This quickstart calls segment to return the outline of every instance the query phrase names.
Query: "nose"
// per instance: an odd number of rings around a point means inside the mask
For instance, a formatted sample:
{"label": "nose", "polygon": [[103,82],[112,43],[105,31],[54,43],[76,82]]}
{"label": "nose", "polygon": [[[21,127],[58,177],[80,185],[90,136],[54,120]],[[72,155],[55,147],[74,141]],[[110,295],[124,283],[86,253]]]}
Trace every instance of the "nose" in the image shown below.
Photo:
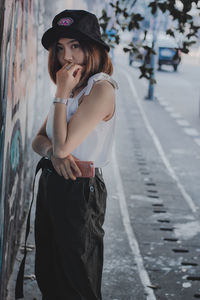
{"label": "nose", "polygon": [[65,48],[64,53],[64,60],[71,62],[72,62],[72,54],[70,50],[70,49]]}

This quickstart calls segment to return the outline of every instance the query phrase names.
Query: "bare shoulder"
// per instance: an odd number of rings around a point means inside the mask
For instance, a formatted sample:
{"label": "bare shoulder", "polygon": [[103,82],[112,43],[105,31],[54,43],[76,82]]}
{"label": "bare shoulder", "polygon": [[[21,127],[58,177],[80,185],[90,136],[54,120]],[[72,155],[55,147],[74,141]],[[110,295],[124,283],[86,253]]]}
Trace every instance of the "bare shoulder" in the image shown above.
{"label": "bare shoulder", "polygon": [[79,114],[85,113],[90,115],[101,114],[102,120],[103,120],[107,121],[113,114],[113,112],[115,108],[115,89],[111,83],[109,81],[105,80],[99,80],[94,83],[90,93],[88,95],[84,95],[82,99],[78,110]]}
{"label": "bare shoulder", "polygon": [[91,98],[95,98],[98,102],[98,99],[104,100],[105,102],[108,101],[109,98],[110,102],[113,102],[115,98],[115,90],[113,86],[109,81],[105,80],[99,80],[95,82],[89,95],[88,96],[88,97],[91,96]]}
{"label": "bare shoulder", "polygon": [[112,83],[107,80],[103,79],[105,80],[98,80],[98,81],[94,83],[94,89],[96,89],[96,91],[100,91],[107,94],[114,95],[115,90],[112,84]]}

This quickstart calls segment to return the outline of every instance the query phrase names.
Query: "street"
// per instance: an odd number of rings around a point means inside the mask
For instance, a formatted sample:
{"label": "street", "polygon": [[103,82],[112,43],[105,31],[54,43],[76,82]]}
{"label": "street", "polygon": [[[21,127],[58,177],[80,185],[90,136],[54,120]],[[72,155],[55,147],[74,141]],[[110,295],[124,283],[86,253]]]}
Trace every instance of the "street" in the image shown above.
{"label": "street", "polygon": [[[199,216],[199,177],[200,157],[198,140],[199,122],[198,103],[199,99],[195,93],[198,88],[198,66],[188,65],[188,62],[182,65],[177,73],[166,71],[157,72],[156,76],[158,83],[156,90],[157,100],[153,101],[143,100],[147,93],[147,80],[136,80],[140,72],[133,67],[126,66],[125,60],[117,59],[122,63],[117,66],[115,75],[120,87],[118,102],[118,117],[115,153],[112,166],[113,171],[108,173],[109,183],[107,187],[113,187],[110,192],[109,206],[106,227],[104,290],[104,299],[135,300],[149,299],[186,300],[200,298],[199,284],[200,276],[198,261],[200,249],[199,236],[200,229]],[[192,135],[187,133],[195,129],[198,134]],[[176,120],[188,121],[184,126]],[[112,178],[109,174],[116,174]]]}
{"label": "street", "polygon": [[[113,150],[111,164],[105,167],[103,172],[108,192],[106,218],[105,222],[104,267],[102,288],[103,300],[190,300],[200,298],[200,268],[199,264],[200,252],[200,223],[199,216],[200,198],[200,125],[199,110],[200,88],[200,64],[185,57],[177,72],[173,72],[170,67],[163,67],[163,71],[156,72],[157,85],[155,89],[156,98],[154,101],[144,100],[148,87],[148,82],[144,79],[138,80],[139,72],[137,68],[128,66],[126,56],[116,54],[113,78],[118,82],[119,88],[116,99],[117,126],[116,131],[115,146]],[[25,284],[25,300],[41,299],[35,280],[26,279]],[[26,275],[33,274],[34,251],[29,251]],[[13,300],[13,293],[16,270],[16,265],[10,283],[8,300]],[[33,244],[33,209],[32,216],[32,231],[29,243]]]}

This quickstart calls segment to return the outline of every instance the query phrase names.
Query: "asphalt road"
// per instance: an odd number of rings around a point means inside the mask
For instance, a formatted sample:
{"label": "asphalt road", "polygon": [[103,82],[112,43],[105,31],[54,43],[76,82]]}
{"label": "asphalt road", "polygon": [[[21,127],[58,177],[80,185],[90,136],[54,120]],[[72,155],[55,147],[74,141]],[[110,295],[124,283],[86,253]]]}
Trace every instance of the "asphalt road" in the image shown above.
{"label": "asphalt road", "polygon": [[[172,73],[168,70],[157,73],[158,84],[156,88],[157,99],[153,101],[143,100],[147,92],[147,81],[138,79],[139,74],[136,68],[128,66],[126,57],[117,56],[114,77],[119,85],[116,110],[117,116],[117,123],[115,145],[113,150],[111,163],[103,170],[108,193],[106,217],[105,224],[104,267],[102,288],[103,300],[191,300],[200,298],[200,269],[199,265],[200,249],[200,223],[199,219],[200,193],[200,151],[199,138],[198,93],[198,67],[188,61],[183,64],[177,73]],[[27,279],[25,285],[25,300],[41,299],[35,280]],[[26,270],[26,276],[33,273],[34,251],[30,251],[28,255],[28,266]],[[13,300],[13,290],[16,272],[14,271],[10,283],[8,300]],[[33,245],[33,225],[29,243]],[[15,263],[17,264],[21,254],[19,254]]]}
{"label": "asphalt road", "polygon": [[[175,73],[164,71],[157,73],[156,101],[143,100],[147,93],[147,81],[138,79],[139,73],[137,69],[127,65],[125,59],[121,57],[115,57],[116,61],[120,62],[116,68],[115,77],[119,83],[120,88],[117,100],[118,117],[115,152],[113,158],[112,171],[108,170],[106,178],[109,182],[110,194],[108,201],[108,209],[105,242],[105,262],[104,285],[104,298],[124,300],[161,299],[189,300],[200,298],[199,282],[200,278],[199,261],[200,246],[199,237],[200,228],[199,217],[199,201],[200,157],[198,140],[199,120],[198,113],[192,105],[197,105],[198,100],[194,93],[188,98],[192,91],[196,90],[198,86],[198,68],[187,62],[181,66],[179,72]],[[196,135],[187,133],[194,133],[196,129]]]}

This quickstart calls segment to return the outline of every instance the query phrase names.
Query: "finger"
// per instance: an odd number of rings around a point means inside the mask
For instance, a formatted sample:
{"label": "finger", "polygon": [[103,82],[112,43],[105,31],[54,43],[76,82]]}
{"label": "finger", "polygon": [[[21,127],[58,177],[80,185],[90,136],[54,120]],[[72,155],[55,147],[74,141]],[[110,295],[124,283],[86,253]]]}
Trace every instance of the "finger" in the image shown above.
{"label": "finger", "polygon": [[77,81],[77,84],[80,80],[82,74],[82,70],[78,69],[76,69],[72,74],[73,78],[74,77],[76,83]]}
{"label": "finger", "polygon": [[64,70],[65,68],[68,72],[70,69],[74,64],[75,63],[69,63],[65,65],[64,66]]}
{"label": "finger", "polygon": [[78,73],[78,70],[82,70],[83,67],[82,66],[77,64],[73,64],[72,66],[71,64],[70,70],[69,68],[68,72],[73,75],[75,71]]}
{"label": "finger", "polygon": [[58,175],[62,176],[62,173],[61,173],[59,168],[54,166],[54,168],[58,174]]}
{"label": "finger", "polygon": [[70,153],[71,156],[74,160],[78,160],[79,162],[79,159],[73,155],[71,154]]}
{"label": "finger", "polygon": [[73,76],[77,79],[79,79],[81,77],[82,73],[82,69],[81,68],[79,69],[74,71]]}
{"label": "finger", "polygon": [[65,67],[70,67],[71,69],[72,66],[75,67],[73,66],[82,67],[80,64],[77,64],[73,62],[68,62],[64,64],[62,68],[65,69],[67,68]]}
{"label": "finger", "polygon": [[67,172],[65,168],[65,166],[62,166],[60,167],[62,175],[65,179],[69,179],[68,173]]}
{"label": "finger", "polygon": [[74,64],[73,61],[69,61],[69,59],[63,66],[62,68],[65,68],[66,66]]}
{"label": "finger", "polygon": [[71,68],[72,64],[73,65],[75,64],[72,62],[68,62],[64,64],[60,70],[64,71],[68,71],[67,67],[68,68]]}
{"label": "finger", "polygon": [[76,180],[76,177],[73,173],[70,166],[67,168],[68,175],[72,180]]}
{"label": "finger", "polygon": [[78,173],[77,174],[81,176],[82,174],[81,175],[81,171],[80,169],[76,163],[76,159],[78,161],[80,160],[74,156],[75,155],[69,154],[67,157],[68,161],[70,161],[70,164],[74,171]]}
{"label": "finger", "polygon": [[71,158],[71,154],[70,153],[67,157],[67,159],[63,162],[66,163],[62,166],[64,167],[66,172],[71,179],[76,180],[76,178],[71,169],[71,165],[70,167],[72,156]]}
{"label": "finger", "polygon": [[58,174],[58,175],[62,176],[62,175],[59,169],[56,165],[55,166],[52,160],[52,162],[53,166],[56,171]]}
{"label": "finger", "polygon": [[71,160],[71,166],[76,173],[80,176],[82,176],[81,170],[79,168],[74,160]]}

